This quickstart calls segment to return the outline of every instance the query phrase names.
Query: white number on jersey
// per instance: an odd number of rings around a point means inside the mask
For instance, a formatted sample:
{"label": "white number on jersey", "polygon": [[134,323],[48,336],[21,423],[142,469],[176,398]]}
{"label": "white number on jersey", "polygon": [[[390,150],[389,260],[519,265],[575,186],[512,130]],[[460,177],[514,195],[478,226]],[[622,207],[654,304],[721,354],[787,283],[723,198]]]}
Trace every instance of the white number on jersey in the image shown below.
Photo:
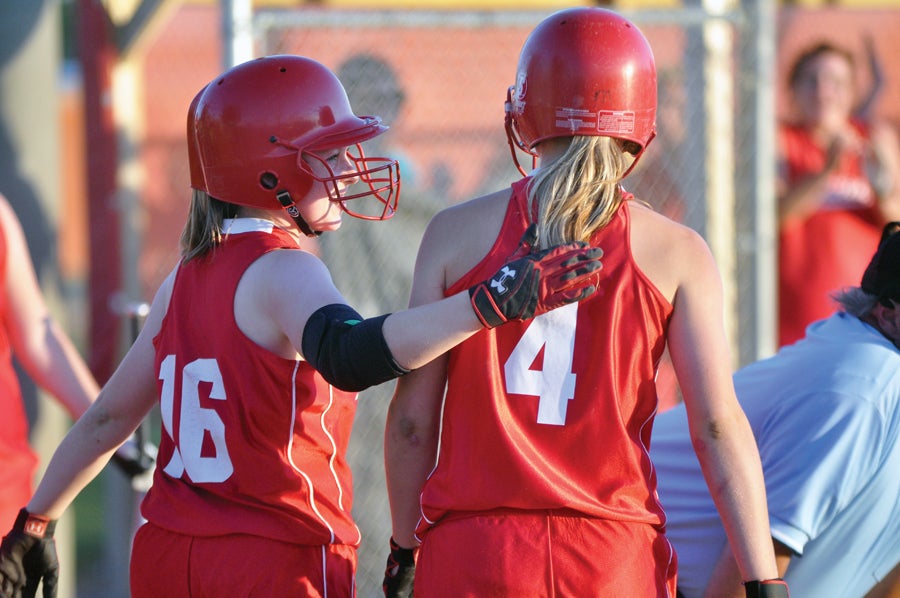
{"label": "white number on jersey", "polygon": [[[572,371],[578,303],[572,303],[534,318],[504,365],[506,389],[507,393],[539,396],[537,423],[564,426],[568,402],[574,397],[576,375]],[[542,370],[536,370],[531,368],[542,348],[544,349]]]}
{"label": "white number on jersey", "polygon": [[[186,470],[192,481],[199,483],[221,482],[227,480],[233,472],[233,466],[225,443],[224,424],[215,410],[200,405],[199,383],[211,383],[209,398],[223,401],[227,399],[219,367],[215,359],[198,359],[188,364],[182,371],[181,399],[179,403],[180,423],[177,436],[174,431],[174,418],[175,402],[174,381],[177,374],[175,355],[168,355],[161,364],[159,377],[162,382],[162,388],[160,404],[163,427],[175,444],[175,451],[163,470],[170,476],[180,479]],[[203,456],[202,452],[205,436],[213,442],[214,456]]]}

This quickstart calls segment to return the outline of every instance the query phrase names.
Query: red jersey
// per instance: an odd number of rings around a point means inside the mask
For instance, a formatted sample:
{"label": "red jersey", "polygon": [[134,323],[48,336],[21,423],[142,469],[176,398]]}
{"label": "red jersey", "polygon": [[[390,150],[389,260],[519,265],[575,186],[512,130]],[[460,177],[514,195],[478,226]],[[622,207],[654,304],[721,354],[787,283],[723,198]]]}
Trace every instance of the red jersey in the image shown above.
{"label": "red jersey", "polygon": [[[784,223],[779,235],[779,345],[789,344],[803,337],[808,324],[831,315],[836,307],[830,295],[846,286],[858,286],[861,275],[878,245],[883,224],[865,169],[863,158],[858,155],[846,155],[834,175],[829,178],[825,196],[819,209],[808,218]],[[787,171],[784,175],[789,184],[824,169],[827,150],[816,144],[806,129],[793,125],[783,125],[779,132],[779,141],[784,153]],[[863,138],[868,138],[868,129],[856,122],[853,126]]]}
{"label": "red jersey", "polygon": [[168,309],[154,343],[163,429],[153,484],[141,507],[145,519],[161,527],[187,535],[208,536],[241,533],[301,544],[359,544],[360,534],[351,517],[352,476],[345,457],[358,396],[330,386],[306,361],[282,358],[258,346],[241,332],[235,320],[233,307],[236,288],[247,267],[266,252],[283,248],[297,249],[297,242],[285,232],[263,221],[239,218],[221,244],[205,256],[180,264]]}
{"label": "red jersey", "polygon": [[[662,525],[665,516],[657,499],[655,476],[648,452],[652,423],[658,406],[654,377],[664,346],[672,306],[635,264],[629,246],[630,215],[626,200],[608,225],[594,235],[590,242],[604,251],[599,291],[590,299],[555,310],[526,322],[515,322],[478,333],[450,351],[438,460],[422,491],[422,518],[418,532],[420,537],[430,524],[452,513],[501,509],[560,510],[591,517]],[[513,192],[500,234],[486,257],[445,292],[449,296],[493,275],[516,249],[526,227],[525,179],[513,185]]]}
{"label": "red jersey", "polygon": [[[19,510],[30,498],[32,491],[32,484],[38,460],[28,441],[29,428],[18,378],[13,365],[13,353],[8,333],[9,321],[9,308],[6,293],[0,293],[0,415],[0,480],[0,528],[7,529],[12,526]],[[6,284],[6,267],[8,256],[5,234],[0,226],[0,282]]]}

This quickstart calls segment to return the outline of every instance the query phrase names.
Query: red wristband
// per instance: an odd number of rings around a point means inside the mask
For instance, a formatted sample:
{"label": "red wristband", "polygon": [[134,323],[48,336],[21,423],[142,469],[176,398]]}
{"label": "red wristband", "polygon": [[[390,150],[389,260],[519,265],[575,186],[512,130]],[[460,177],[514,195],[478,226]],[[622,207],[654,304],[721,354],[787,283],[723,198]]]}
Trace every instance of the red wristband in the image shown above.
{"label": "red wristband", "polygon": [[40,539],[48,538],[52,537],[55,530],[56,521],[54,520],[29,513],[25,508],[21,508],[17,517],[14,528],[19,529],[24,533],[30,536]]}

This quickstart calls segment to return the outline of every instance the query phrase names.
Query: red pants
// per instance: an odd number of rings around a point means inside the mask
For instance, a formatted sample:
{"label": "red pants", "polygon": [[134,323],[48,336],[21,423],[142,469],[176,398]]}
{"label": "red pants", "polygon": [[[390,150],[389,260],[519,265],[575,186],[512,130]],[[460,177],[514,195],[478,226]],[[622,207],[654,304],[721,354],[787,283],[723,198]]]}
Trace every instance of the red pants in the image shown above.
{"label": "red pants", "polygon": [[355,596],[356,547],[342,545],[304,546],[248,535],[234,535],[215,537],[196,537],[177,534],[148,523],[140,527],[134,539],[130,571],[131,598],[217,598],[228,596],[271,598],[277,596],[346,598]]}
{"label": "red pants", "polygon": [[414,590],[416,598],[508,597],[531,598],[586,596],[609,598],[675,598],[676,560],[674,550],[664,535],[650,525],[612,521],[543,512],[504,512],[444,518],[426,533],[418,554]]}

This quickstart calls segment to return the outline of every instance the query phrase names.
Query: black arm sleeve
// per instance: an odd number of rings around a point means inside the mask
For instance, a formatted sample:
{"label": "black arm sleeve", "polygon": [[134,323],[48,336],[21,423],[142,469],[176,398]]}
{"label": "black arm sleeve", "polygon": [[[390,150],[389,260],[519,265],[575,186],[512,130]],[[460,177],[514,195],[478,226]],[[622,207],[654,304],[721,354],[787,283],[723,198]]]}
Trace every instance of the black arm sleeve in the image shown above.
{"label": "black arm sleeve", "polygon": [[303,331],[301,348],[305,359],[332,385],[344,391],[357,392],[403,375],[409,372],[396,362],[384,338],[382,331],[383,322],[389,314],[364,320],[351,306],[343,304],[330,304],[319,309],[310,316]]}

